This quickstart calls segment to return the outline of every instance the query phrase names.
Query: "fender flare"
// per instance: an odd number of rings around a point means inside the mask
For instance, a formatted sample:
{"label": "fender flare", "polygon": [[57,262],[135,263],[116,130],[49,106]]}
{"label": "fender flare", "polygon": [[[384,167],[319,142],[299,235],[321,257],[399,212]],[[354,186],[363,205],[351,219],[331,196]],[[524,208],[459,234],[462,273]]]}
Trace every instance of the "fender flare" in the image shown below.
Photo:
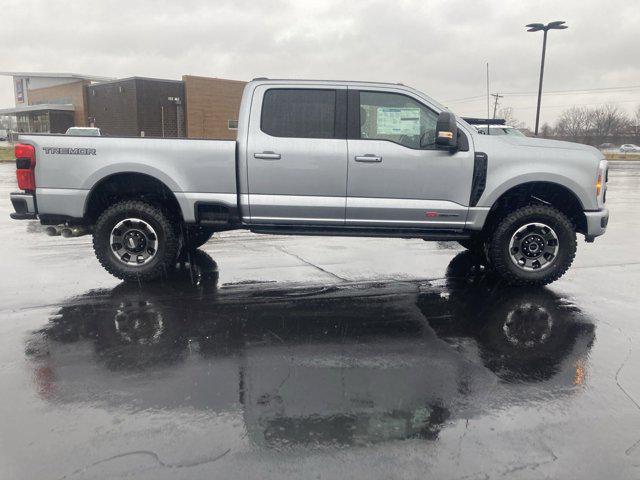
{"label": "fender flare", "polygon": [[[182,212],[182,207],[175,194],[176,183],[158,169],[150,168],[145,165],[143,169],[135,168],[137,164],[117,164],[94,172],[84,184],[91,186],[85,189],[89,192],[86,196],[83,207],[83,217],[87,215],[88,208],[91,201],[96,190],[113,178],[122,175],[131,174],[142,175],[158,182],[170,192],[176,204]],[[160,175],[153,175],[157,172]]]}
{"label": "fender flare", "polygon": [[506,193],[516,188],[527,184],[538,183],[544,183],[556,186],[568,191],[575,197],[582,210],[586,210],[584,201],[588,199],[588,195],[581,185],[567,177],[561,175],[534,173],[529,173],[511,178],[489,191],[485,190],[478,204],[480,206],[493,208],[498,200]]}

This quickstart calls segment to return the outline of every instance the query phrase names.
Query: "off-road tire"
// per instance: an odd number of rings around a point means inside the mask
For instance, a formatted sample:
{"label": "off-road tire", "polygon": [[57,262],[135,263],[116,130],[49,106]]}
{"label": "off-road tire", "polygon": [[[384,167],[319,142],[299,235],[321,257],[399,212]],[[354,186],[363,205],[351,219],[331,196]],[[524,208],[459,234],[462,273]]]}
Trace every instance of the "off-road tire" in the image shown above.
{"label": "off-road tire", "polygon": [[[174,217],[160,207],[140,200],[124,200],[114,204],[103,211],[96,222],[93,234],[93,248],[99,262],[108,272],[120,279],[127,281],[153,281],[165,276],[175,267],[176,259],[181,247],[178,223]],[[110,243],[111,231],[117,223],[126,218],[138,218],[150,224],[157,234],[157,247],[155,255],[149,262],[143,265],[130,266],[120,262],[113,252]]]}
{"label": "off-road tire", "polygon": [[[509,284],[514,285],[545,285],[551,283],[561,277],[572,264],[577,249],[575,227],[569,218],[557,209],[547,205],[528,205],[520,208],[506,215],[498,224],[490,238],[487,250],[488,257],[492,267],[497,274]],[[520,228],[530,222],[538,222],[547,225],[553,229],[558,237],[558,249],[555,260],[547,268],[540,270],[526,271],[514,264],[510,257],[509,247],[512,235]]]}

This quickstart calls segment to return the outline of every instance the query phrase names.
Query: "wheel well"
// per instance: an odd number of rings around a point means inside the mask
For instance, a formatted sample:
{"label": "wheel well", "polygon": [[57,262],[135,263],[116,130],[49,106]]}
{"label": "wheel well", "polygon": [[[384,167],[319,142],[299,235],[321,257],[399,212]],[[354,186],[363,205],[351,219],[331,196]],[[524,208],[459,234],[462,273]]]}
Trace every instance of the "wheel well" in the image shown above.
{"label": "wheel well", "polygon": [[128,172],[115,174],[107,177],[100,181],[91,191],[87,200],[84,218],[88,223],[93,224],[104,210],[115,202],[129,198],[143,199],[162,206],[182,219],[182,212],[175,196],[165,184],[156,178],[145,174]]}
{"label": "wheel well", "polygon": [[571,190],[559,184],[548,182],[529,182],[512,188],[500,196],[493,204],[485,223],[484,231],[492,231],[503,216],[521,207],[534,204],[549,204],[562,212],[570,218],[579,233],[585,233],[587,228],[586,221],[581,202]]}

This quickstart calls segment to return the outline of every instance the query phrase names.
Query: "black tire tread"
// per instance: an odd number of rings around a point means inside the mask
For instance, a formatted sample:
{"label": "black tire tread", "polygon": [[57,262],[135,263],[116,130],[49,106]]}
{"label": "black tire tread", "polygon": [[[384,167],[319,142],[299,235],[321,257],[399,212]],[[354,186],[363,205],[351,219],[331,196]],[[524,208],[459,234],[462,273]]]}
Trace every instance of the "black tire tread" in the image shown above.
{"label": "black tire tread", "polygon": [[[554,207],[546,205],[529,205],[517,209],[507,215],[499,222],[490,239],[487,251],[492,268],[510,285],[519,286],[539,286],[546,285],[555,281],[564,275],[571,265],[575,257],[577,245],[574,223],[563,213]],[[565,228],[573,232],[572,243],[569,247],[568,256],[564,259],[564,263],[558,268],[553,268],[544,276],[534,279],[525,279],[517,275],[510,270],[505,262],[509,261],[502,253],[503,243],[499,240],[508,234],[513,225],[519,221],[531,215],[547,215],[552,217]]]}
{"label": "black tire tread", "polygon": [[[99,262],[106,271],[119,279],[127,281],[153,281],[165,275],[174,264],[181,245],[177,223],[171,215],[160,207],[140,200],[123,200],[112,205],[102,212],[95,225],[93,239],[93,246],[94,252]],[[98,237],[107,226],[113,216],[123,211],[138,211],[153,217],[160,225],[163,230],[164,238],[163,258],[153,264],[153,268],[137,272],[129,272],[114,267],[107,257],[111,254]]]}

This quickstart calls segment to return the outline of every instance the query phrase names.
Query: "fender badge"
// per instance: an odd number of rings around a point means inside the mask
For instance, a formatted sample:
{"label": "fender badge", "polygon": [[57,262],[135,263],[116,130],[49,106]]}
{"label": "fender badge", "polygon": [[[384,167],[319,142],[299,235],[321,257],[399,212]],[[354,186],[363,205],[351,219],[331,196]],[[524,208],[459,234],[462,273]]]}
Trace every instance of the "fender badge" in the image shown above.
{"label": "fender badge", "polygon": [[42,147],[45,154],[53,155],[57,154],[68,155],[96,155],[96,149],[92,148],[82,148],[84,147],[76,148],[69,148],[47,147]]}

